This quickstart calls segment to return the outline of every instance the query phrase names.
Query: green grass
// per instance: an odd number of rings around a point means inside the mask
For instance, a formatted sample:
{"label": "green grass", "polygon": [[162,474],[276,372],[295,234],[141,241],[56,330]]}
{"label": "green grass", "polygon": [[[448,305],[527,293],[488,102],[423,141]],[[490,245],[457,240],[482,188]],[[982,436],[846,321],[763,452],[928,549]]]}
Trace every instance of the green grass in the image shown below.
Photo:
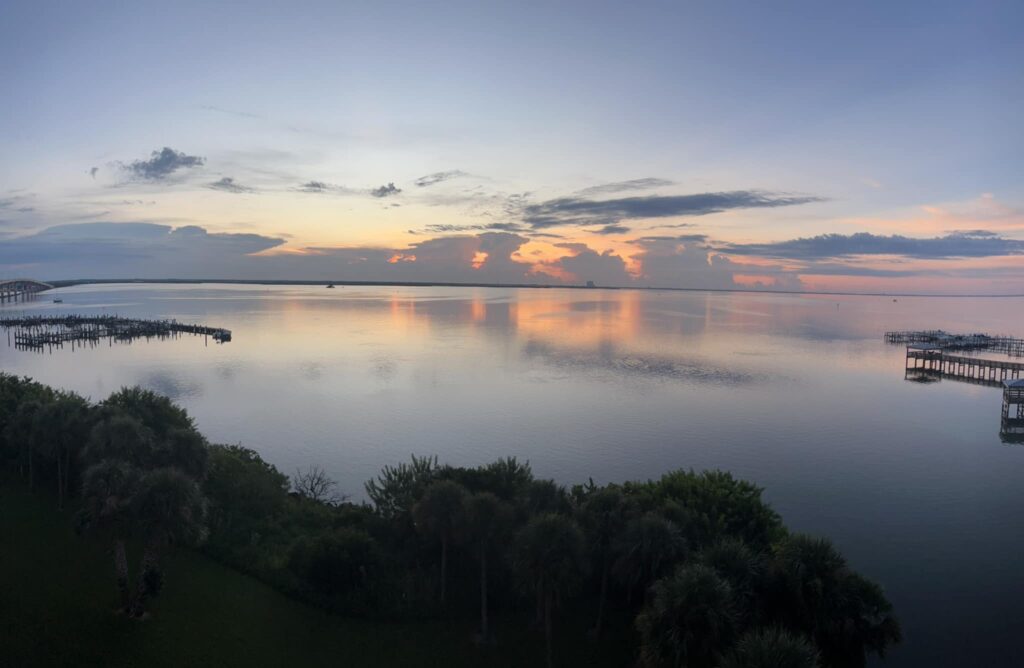
{"label": "green grass", "polygon": [[[109,667],[258,666],[529,666],[543,664],[543,639],[537,632],[503,619],[496,620],[498,643],[481,649],[472,642],[473,620],[396,623],[367,622],[342,618],[294,601],[254,579],[227,568],[198,553],[182,549],[166,558],[166,589],[153,604],[149,620],[133,621],[113,612],[117,602],[110,546],[96,538],[77,536],[72,529],[72,511],[56,512],[52,498],[39,492],[34,495],[19,483],[0,480],[0,666],[92,665]],[[629,664],[629,651],[623,642],[590,643],[583,639],[584,621],[565,620],[556,650],[556,664],[567,666],[619,666]]]}

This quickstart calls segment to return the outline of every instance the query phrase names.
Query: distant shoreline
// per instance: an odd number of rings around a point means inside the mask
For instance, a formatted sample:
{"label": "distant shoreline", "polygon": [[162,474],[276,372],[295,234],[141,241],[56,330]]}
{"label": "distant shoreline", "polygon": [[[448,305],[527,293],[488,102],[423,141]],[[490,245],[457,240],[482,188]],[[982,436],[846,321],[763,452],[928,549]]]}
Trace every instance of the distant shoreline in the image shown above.
{"label": "distant shoreline", "polygon": [[400,287],[461,287],[522,289],[621,290],[772,294],[795,295],[939,298],[1024,298],[1024,293],[1018,294],[930,294],[887,292],[839,292],[730,288],[697,288],[642,286],[593,286],[562,284],[471,283],[449,282],[356,281],[350,280],[329,281],[325,280],[270,280],[248,279],[178,279],[174,278],[146,279],[74,279],[45,281],[55,288],[96,284],[192,284],[266,285],[321,286]]}

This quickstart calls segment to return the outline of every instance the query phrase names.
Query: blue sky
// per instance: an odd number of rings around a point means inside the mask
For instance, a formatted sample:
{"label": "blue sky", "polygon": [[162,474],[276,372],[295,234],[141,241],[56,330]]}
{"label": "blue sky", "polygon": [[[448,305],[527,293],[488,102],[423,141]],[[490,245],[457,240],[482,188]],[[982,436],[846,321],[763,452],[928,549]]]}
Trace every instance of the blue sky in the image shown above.
{"label": "blue sky", "polygon": [[[992,2],[812,3],[215,3],[7,3],[0,31],[0,79],[9,98],[0,119],[0,274],[44,277],[157,276],[606,283],[620,285],[891,290],[918,292],[1024,292],[1024,137],[1017,117],[1024,104],[1023,5]],[[797,247],[821,252],[779,253]]]}

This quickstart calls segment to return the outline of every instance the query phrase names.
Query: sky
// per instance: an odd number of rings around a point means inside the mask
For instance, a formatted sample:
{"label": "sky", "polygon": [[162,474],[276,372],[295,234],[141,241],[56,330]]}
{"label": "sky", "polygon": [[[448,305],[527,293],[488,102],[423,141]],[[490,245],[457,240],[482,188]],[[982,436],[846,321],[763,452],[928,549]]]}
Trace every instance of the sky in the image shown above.
{"label": "sky", "polygon": [[0,278],[170,278],[413,281],[699,288],[1024,295],[1024,40],[1021,2],[487,2],[91,3],[6,0],[0,32]]}

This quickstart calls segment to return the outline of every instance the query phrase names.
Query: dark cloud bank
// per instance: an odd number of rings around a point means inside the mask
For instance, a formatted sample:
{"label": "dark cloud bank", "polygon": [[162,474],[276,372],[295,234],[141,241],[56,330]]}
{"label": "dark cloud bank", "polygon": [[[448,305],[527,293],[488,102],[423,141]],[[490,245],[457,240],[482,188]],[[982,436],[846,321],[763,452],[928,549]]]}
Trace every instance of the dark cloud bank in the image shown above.
{"label": "dark cloud bank", "polygon": [[[581,243],[555,242],[565,255],[537,264],[519,252],[531,238],[514,232],[493,230],[424,239],[403,248],[305,248],[301,253],[263,254],[284,244],[284,238],[253,234],[210,232],[198,226],[175,227],[150,223],[88,223],[56,226],[28,236],[6,238],[0,246],[0,272],[49,279],[88,278],[169,278],[282,279],[545,284],[594,282],[600,285],[707,288],[733,288],[736,274],[765,276],[765,284],[776,289],[801,289],[799,273],[862,276],[901,276],[931,274],[936,270],[919,271],[907,264],[879,270],[846,264],[850,257],[864,255],[894,255],[907,259],[976,258],[1024,254],[1024,242],[981,231],[927,239],[862,234],[832,235],[767,244],[717,245],[701,234],[646,236],[630,241],[636,251],[630,255],[642,271],[638,278],[627,272],[625,258],[611,251],[598,252]],[[742,265],[729,256],[780,257],[801,264],[800,271]],[[1024,274],[1020,269],[999,274],[1005,278]],[[972,275],[968,269],[958,274],[951,270],[943,275]]]}
{"label": "dark cloud bank", "polygon": [[622,220],[707,215],[735,209],[771,208],[804,204],[824,201],[821,197],[792,195],[751,190],[663,196],[641,196],[603,200],[575,197],[558,198],[523,207],[523,221],[534,229],[564,226],[606,226],[619,224]]}
{"label": "dark cloud bank", "polygon": [[721,246],[720,250],[736,255],[751,255],[772,258],[804,260],[815,260],[867,255],[895,255],[918,259],[975,258],[1024,254],[1024,241],[999,237],[996,233],[984,230],[973,230],[932,238],[914,238],[898,235],[884,236],[867,233],[857,233],[849,235],[829,234],[772,243],[756,244],[734,244]]}

